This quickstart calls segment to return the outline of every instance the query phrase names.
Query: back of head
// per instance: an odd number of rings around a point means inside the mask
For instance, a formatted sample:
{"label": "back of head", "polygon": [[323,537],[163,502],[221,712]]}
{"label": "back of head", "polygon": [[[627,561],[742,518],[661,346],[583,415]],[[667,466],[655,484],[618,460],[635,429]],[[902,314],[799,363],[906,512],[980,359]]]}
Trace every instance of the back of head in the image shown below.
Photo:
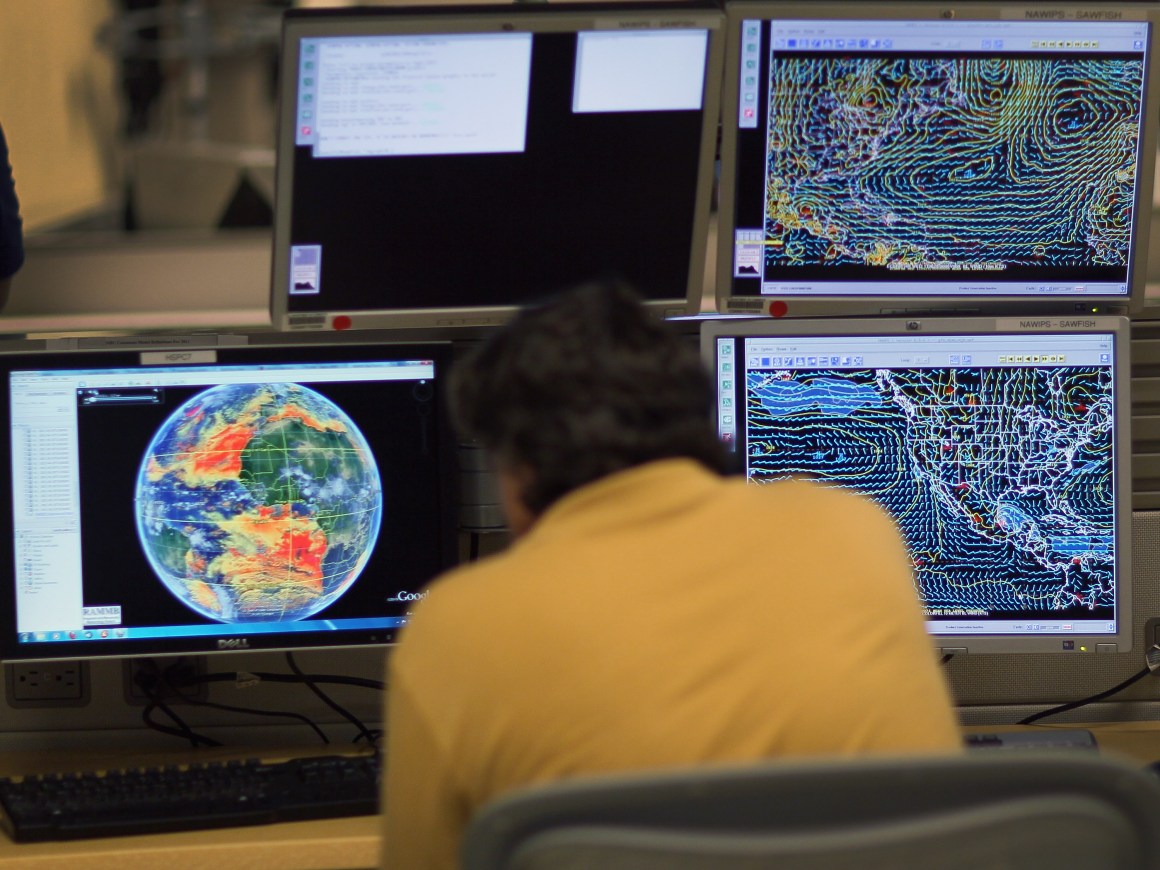
{"label": "back of head", "polygon": [[725,469],[725,454],[711,424],[712,386],[695,348],[649,314],[633,291],[614,282],[580,286],[523,311],[469,357],[458,362],[452,380],[452,405],[462,434],[479,442],[502,467],[530,472],[531,481],[522,495],[528,508],[538,514],[566,493],[609,474],[659,459],[686,457],[718,472]]}

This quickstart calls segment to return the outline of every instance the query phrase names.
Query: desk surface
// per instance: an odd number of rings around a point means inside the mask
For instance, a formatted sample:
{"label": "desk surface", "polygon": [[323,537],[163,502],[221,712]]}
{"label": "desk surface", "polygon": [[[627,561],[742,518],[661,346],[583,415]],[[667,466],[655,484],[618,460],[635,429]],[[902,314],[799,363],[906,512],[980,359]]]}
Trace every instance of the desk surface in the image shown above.
{"label": "desk surface", "polygon": [[[380,825],[377,815],[347,818],[65,842],[16,844],[0,833],[0,870],[58,870],[62,867],[77,870],[188,870],[250,868],[257,870],[327,870],[331,868],[376,868],[379,860]],[[86,753],[0,753],[0,776],[72,770],[97,770],[113,767],[145,766],[250,757],[260,753],[252,749],[205,749],[193,751]],[[261,752],[270,759],[320,754],[317,746],[309,751]]]}

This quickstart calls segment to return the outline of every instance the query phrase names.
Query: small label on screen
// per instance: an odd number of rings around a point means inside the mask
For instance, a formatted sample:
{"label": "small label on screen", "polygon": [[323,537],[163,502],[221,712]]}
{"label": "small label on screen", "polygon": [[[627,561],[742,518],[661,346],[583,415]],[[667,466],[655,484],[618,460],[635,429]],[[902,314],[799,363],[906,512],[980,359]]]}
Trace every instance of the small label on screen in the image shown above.
{"label": "small label on screen", "polygon": [[322,250],[321,245],[296,245],[291,247],[291,261],[289,289],[290,295],[310,295],[320,293],[321,254]]}
{"label": "small label on screen", "polygon": [[213,350],[167,350],[163,351],[145,352],[141,354],[141,365],[168,365],[216,362],[217,352]]}

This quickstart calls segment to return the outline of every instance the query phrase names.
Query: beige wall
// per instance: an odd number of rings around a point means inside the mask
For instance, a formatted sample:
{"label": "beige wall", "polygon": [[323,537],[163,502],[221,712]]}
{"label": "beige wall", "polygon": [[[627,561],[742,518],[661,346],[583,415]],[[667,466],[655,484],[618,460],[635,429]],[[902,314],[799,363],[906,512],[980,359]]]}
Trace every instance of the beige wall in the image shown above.
{"label": "beige wall", "polygon": [[111,0],[0,0],[0,123],[9,142],[11,159],[27,231],[36,231],[95,208],[114,190],[119,170],[113,144],[119,119],[113,61],[96,43],[97,29],[110,18]]}

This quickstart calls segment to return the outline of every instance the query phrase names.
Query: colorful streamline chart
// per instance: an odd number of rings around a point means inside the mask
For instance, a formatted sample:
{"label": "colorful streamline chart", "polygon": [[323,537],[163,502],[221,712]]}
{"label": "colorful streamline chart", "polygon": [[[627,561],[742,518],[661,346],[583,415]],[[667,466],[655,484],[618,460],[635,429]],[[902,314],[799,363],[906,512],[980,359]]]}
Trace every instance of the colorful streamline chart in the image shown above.
{"label": "colorful streamline chart", "polygon": [[750,369],[747,373],[747,465],[750,478],[759,483],[804,473],[872,496],[895,518],[906,540],[928,616],[963,617],[1048,611],[1087,617],[1113,612],[1115,601],[1112,376],[1109,368],[1079,366],[962,368],[834,370]]}
{"label": "colorful streamline chart", "polygon": [[1155,146],[1156,94],[1150,13],[1122,7],[1090,20],[982,3],[955,8],[920,2],[871,9],[830,2],[803,3],[732,0],[729,16],[721,167],[717,301],[721,311],[782,313],[793,317],[900,314],[894,302],[906,298],[905,310],[960,312],[1026,311],[1019,297],[1066,311],[1118,312],[1143,285]]}
{"label": "colorful streamline chart", "polygon": [[265,622],[303,619],[322,610],[346,592],[364,568],[382,523],[383,499],[378,470],[365,438],[347,414],[319,392],[294,383],[219,385],[196,395],[174,411],[155,436],[142,461],[136,491],[137,526],[142,546],[156,575],[177,598],[200,615],[223,622]]}
{"label": "colorful streamline chart", "polygon": [[1008,56],[817,56],[782,52],[771,58],[765,234],[766,270],[806,264],[834,267],[883,267],[900,272],[1001,271],[1016,267],[1126,266],[1129,262],[1144,67],[1143,58],[1077,57],[1067,59]]}

